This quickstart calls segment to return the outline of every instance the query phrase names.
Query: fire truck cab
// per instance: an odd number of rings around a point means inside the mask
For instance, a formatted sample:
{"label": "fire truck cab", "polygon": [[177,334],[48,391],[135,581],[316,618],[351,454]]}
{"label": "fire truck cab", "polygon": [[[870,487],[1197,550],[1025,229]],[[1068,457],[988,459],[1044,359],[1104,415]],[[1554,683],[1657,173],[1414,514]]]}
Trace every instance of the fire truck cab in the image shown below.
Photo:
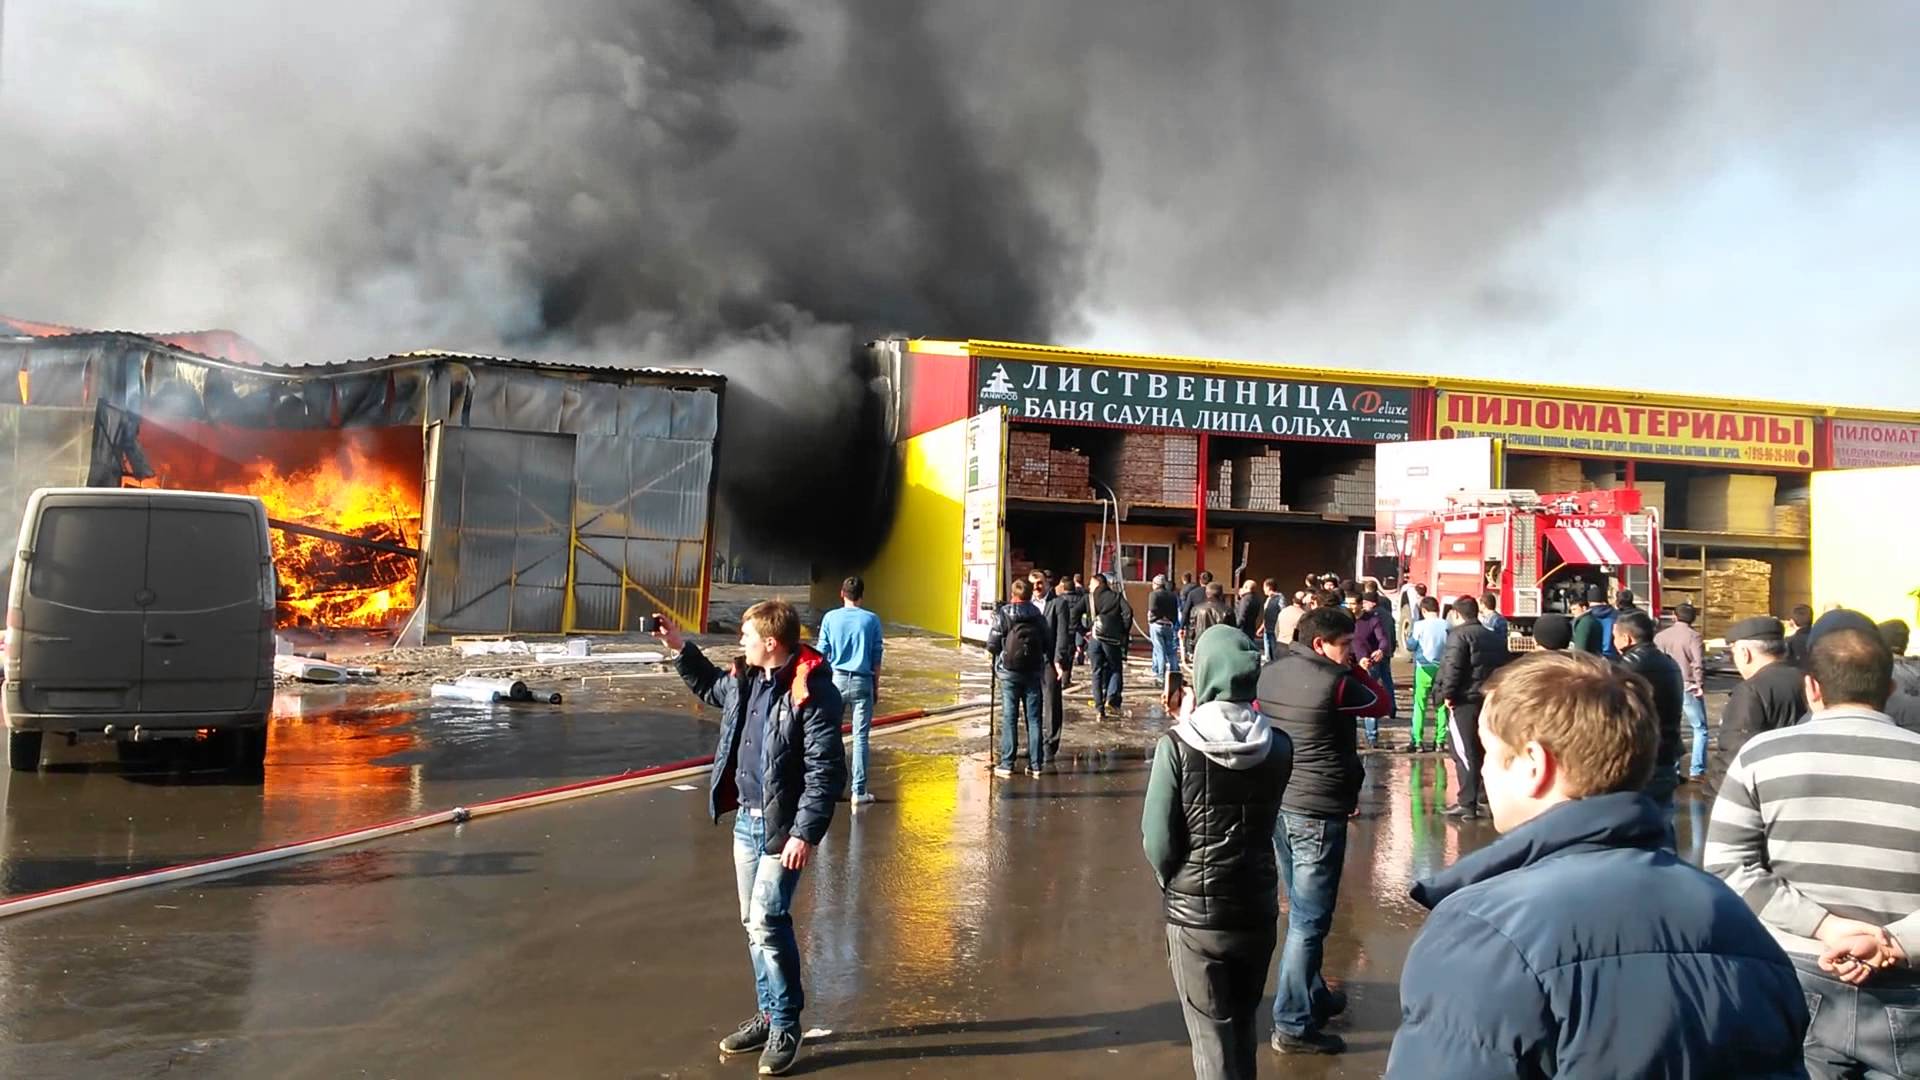
{"label": "fire truck cab", "polygon": [[1658,561],[1660,549],[1657,519],[1643,510],[1640,492],[1629,487],[1607,490],[1546,494],[1525,490],[1464,491],[1448,497],[1448,510],[1414,521],[1400,537],[1408,581],[1422,585],[1444,605],[1459,596],[1495,594],[1500,612],[1524,633],[1541,614],[1568,612],[1574,600],[1596,583],[1609,591],[1629,587],[1650,611],[1660,611]]}

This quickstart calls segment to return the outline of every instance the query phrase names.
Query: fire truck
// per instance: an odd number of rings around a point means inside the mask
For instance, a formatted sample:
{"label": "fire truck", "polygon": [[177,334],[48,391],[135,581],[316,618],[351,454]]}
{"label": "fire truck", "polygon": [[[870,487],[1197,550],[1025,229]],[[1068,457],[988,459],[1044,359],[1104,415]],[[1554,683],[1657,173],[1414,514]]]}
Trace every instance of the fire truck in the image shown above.
{"label": "fire truck", "polygon": [[1499,609],[1519,630],[1527,631],[1536,617],[1549,612],[1567,613],[1573,601],[1595,583],[1608,589],[1629,588],[1648,611],[1661,611],[1658,591],[1659,527],[1654,515],[1644,511],[1640,493],[1631,487],[1544,495],[1526,489],[1462,492],[1449,496],[1447,510],[1415,520],[1400,537],[1408,581],[1422,585],[1444,604],[1462,595],[1495,594]]}

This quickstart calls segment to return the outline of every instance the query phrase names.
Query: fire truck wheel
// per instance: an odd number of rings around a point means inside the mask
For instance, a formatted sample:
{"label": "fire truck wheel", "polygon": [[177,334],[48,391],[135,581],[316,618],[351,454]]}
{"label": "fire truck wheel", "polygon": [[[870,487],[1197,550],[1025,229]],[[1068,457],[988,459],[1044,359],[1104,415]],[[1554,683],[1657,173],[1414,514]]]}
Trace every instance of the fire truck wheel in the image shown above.
{"label": "fire truck wheel", "polygon": [[10,768],[15,771],[37,771],[41,759],[44,731],[8,731],[8,752]]}

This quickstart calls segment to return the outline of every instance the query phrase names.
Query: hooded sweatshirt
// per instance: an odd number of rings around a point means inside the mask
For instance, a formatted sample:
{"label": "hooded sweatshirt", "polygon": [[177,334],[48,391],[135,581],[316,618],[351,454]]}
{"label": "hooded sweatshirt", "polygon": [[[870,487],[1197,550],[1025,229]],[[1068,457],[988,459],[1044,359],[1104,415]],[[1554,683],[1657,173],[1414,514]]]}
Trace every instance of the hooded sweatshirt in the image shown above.
{"label": "hooded sweatshirt", "polygon": [[1280,801],[1291,770],[1292,742],[1251,705],[1261,664],[1253,642],[1233,626],[1217,626],[1203,635],[1195,650],[1195,707],[1157,743],[1142,819],[1143,847],[1163,891],[1167,918],[1175,924],[1222,930],[1271,927],[1277,912],[1277,869],[1271,844]]}

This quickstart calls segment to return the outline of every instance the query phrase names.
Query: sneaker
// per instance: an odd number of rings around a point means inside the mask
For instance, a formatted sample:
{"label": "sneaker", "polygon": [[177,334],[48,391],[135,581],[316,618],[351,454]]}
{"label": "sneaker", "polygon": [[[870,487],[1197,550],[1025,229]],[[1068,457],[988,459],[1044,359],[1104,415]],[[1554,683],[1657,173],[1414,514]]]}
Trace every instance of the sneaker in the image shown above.
{"label": "sneaker", "polygon": [[1438,747],[1434,744],[1426,744],[1421,749],[1421,753],[1438,753]]}
{"label": "sneaker", "polygon": [[741,1024],[737,1030],[720,1041],[719,1046],[721,1053],[728,1055],[738,1055],[752,1052],[764,1046],[769,1041],[770,1023],[765,1013],[757,1015]]}
{"label": "sneaker", "polygon": [[1029,768],[1028,773],[1029,777],[1034,778],[1039,778],[1044,774],[1045,766]]}
{"label": "sneaker", "polygon": [[876,800],[875,795],[870,792],[862,792],[854,795],[851,800],[854,806],[873,804]]}
{"label": "sneaker", "polygon": [[1271,1036],[1270,1045],[1275,1051],[1284,1054],[1309,1054],[1332,1055],[1345,1053],[1346,1045],[1341,1037],[1325,1032],[1312,1032],[1299,1036],[1293,1036],[1276,1030]]}
{"label": "sneaker", "polygon": [[1403,748],[1403,753],[1412,754],[1419,752],[1420,748],[1417,743],[1411,742]]}
{"label": "sneaker", "polygon": [[1005,779],[1013,777],[1013,772],[1011,768],[1005,767],[994,767],[993,772],[994,777]]}
{"label": "sneaker", "polygon": [[1468,820],[1473,820],[1479,818],[1479,811],[1477,807],[1469,807],[1456,804],[1448,807],[1442,812],[1445,816]]}
{"label": "sneaker", "polygon": [[801,1032],[785,1029],[776,1029],[771,1031],[758,1063],[758,1075],[783,1075],[791,1069],[798,1057],[802,1040]]}

